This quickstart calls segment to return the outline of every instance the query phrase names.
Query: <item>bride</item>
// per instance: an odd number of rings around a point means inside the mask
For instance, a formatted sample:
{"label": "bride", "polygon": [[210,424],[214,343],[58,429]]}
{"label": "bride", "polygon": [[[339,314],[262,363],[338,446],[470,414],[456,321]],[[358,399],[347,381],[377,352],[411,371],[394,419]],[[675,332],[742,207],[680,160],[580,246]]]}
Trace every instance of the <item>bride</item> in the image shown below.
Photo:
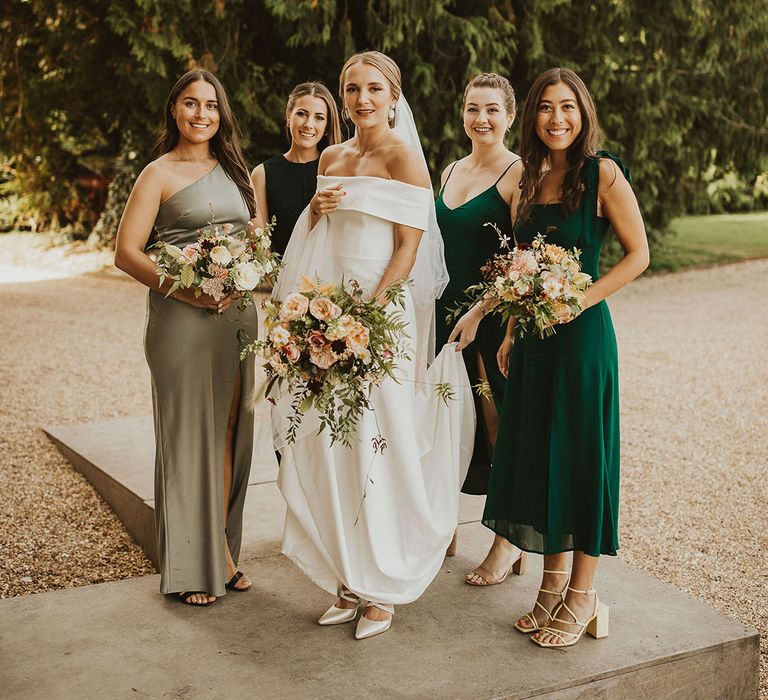
{"label": "bride", "polygon": [[[355,279],[378,300],[386,305],[384,290],[395,281],[410,279],[403,316],[408,324],[410,359],[398,361],[397,380],[387,379],[370,395],[373,410],[363,413],[352,448],[331,444],[327,434],[317,434],[318,422],[308,414],[294,443],[287,444],[284,437],[290,397],[284,397],[272,411],[275,445],[282,453],[278,484],[288,506],[282,551],[320,587],[339,597],[318,621],[322,626],[352,622],[366,600],[354,637],[361,640],[389,629],[396,604],[410,603],[419,597],[437,574],[457,523],[459,492],[471,455],[475,411],[461,354],[449,345],[429,367],[434,303],[447,281],[429,176],[409,107],[401,94],[400,71],[394,61],[382,53],[370,51],[351,56],[339,76],[344,118],[354,122],[355,137],[323,150],[318,167],[318,188],[292,234],[274,296],[280,299],[300,287],[302,274],[328,282]],[[436,393],[435,383],[450,383],[456,396],[445,403]]]}

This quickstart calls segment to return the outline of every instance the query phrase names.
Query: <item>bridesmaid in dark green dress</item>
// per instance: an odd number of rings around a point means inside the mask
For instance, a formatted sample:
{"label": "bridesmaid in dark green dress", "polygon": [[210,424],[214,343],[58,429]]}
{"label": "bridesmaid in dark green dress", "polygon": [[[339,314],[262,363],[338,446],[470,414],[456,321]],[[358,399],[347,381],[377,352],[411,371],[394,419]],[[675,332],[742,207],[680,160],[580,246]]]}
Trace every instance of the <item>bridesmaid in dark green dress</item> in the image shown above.
{"label": "bridesmaid in dark green dress", "polygon": [[220,82],[206,70],[193,70],[181,77],[172,90],[166,106],[165,125],[158,150],[161,155],[142,171],[130,196],[119,227],[114,264],[149,288],[145,350],[151,373],[156,447],[155,480],[155,518],[162,593],[176,593],[187,604],[208,605],[228,590],[245,591],[252,584],[237,568],[241,539],[243,509],[253,449],[253,414],[241,398],[253,391],[255,381],[253,360],[240,362],[238,333],[244,331],[255,338],[258,325],[254,307],[238,312],[234,293],[218,302],[206,294],[196,297],[191,289],[179,289],[168,299],[169,279],[160,285],[153,260],[144,252],[153,229],[159,238],[182,247],[197,240],[198,230],[210,223],[231,224],[235,232],[244,228],[256,213],[255,198],[236,137],[233,117]]}
{"label": "bridesmaid in dark green dress", "polygon": [[276,226],[272,236],[273,249],[283,255],[298,217],[308,204],[316,190],[317,171],[320,154],[325,147],[341,141],[338,111],[335,101],[326,87],[320,82],[308,82],[296,86],[289,95],[286,107],[286,133],[291,146],[286,153],[269,158],[251,172],[251,177],[262,221],[267,222],[275,215]]}
{"label": "bridesmaid in dark green dress", "polygon": [[[436,338],[438,351],[447,341],[453,326],[446,319],[452,309],[466,300],[465,288],[480,282],[480,269],[486,261],[501,250],[499,237],[489,223],[494,223],[510,240],[512,233],[510,202],[513,192],[518,186],[521,168],[519,157],[507,149],[503,141],[515,118],[515,94],[507,79],[495,73],[483,73],[472,78],[466,86],[462,106],[463,127],[473,147],[470,154],[448,166],[444,171],[436,205],[437,218],[444,242],[445,258],[450,280],[436,307]],[[493,394],[492,400],[476,398],[477,427],[472,460],[462,491],[472,494],[485,494],[498,424],[498,413],[503,397],[505,380],[497,365],[496,354],[504,335],[504,327],[498,317],[489,317],[479,325],[474,345],[462,352],[471,384],[487,379]],[[467,576],[466,581],[473,585],[492,585],[502,581],[522,553],[502,537],[497,537],[485,561]],[[447,554],[452,555],[456,550],[456,536]]]}
{"label": "bridesmaid in dark green dress", "polygon": [[[540,232],[552,243],[582,250],[583,269],[597,281],[587,291],[584,311],[575,319],[562,314],[555,335],[541,340],[536,334],[516,335],[512,318],[499,353],[500,367],[508,376],[508,387],[500,416],[501,432],[496,444],[483,523],[525,551],[544,554],[544,576],[534,608],[514,625],[544,648],[574,645],[586,630],[597,637],[607,636],[607,608],[600,604],[592,584],[600,554],[616,555],[619,489],[619,413],[616,340],[605,298],[631,281],[647,267],[649,255],[643,222],[624,167],[616,158],[598,150],[599,128],[593,99],[581,79],[569,69],[548,70],[535,81],[526,100],[521,125],[521,152],[525,165],[521,188],[514,201],[517,217],[514,229],[516,243],[529,242]],[[598,279],[598,261],[608,226],[614,229],[625,255],[608,273]],[[460,319],[462,336],[477,323],[476,314]]]}

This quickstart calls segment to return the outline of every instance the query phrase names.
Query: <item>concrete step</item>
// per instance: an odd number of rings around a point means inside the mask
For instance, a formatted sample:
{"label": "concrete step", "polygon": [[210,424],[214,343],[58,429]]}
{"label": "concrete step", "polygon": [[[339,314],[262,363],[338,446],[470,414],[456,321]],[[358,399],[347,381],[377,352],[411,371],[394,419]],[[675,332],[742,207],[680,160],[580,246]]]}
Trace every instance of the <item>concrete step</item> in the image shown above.
{"label": "concrete step", "polygon": [[[45,432],[73,466],[85,476],[111,507],[157,568],[157,556],[154,529],[154,431],[151,415],[113,419],[72,426],[57,426],[46,428]],[[259,412],[256,416],[256,434],[254,454],[244,513],[244,534],[241,557],[246,558],[278,553],[284,517],[284,503],[275,485],[278,467],[271,444],[269,428]],[[482,513],[483,497],[462,495],[461,522],[477,521]]]}
{"label": "concrete step", "polygon": [[194,608],[158,594],[159,576],[155,576],[0,600],[0,694],[6,699],[133,698],[549,698],[553,700],[691,698],[757,699],[758,634],[669,586],[635,571],[614,557],[601,560],[597,583],[602,599],[611,606],[610,636],[602,640],[586,637],[568,650],[543,650],[512,628],[512,622],[532,605],[539,579],[542,559],[535,556],[525,576],[512,576],[502,585],[482,589],[462,584],[463,576],[489,544],[492,534],[476,522],[461,526],[458,557],[447,560],[433,584],[416,603],[398,607],[391,630],[376,638],[356,642],[353,625],[318,627],[315,619],[333,601],[282,556],[265,555],[243,563],[255,586],[247,593],[231,593],[205,609]]}
{"label": "concrete step", "polygon": [[[619,558],[602,558],[597,583],[602,600],[611,606],[611,636],[600,641],[586,638],[568,650],[541,650],[512,628],[513,621],[531,607],[540,578],[541,558],[533,556],[529,572],[495,587],[479,588],[463,585],[464,573],[479,562],[493,535],[479,523],[484,497],[462,496],[459,556],[447,559],[435,582],[415,604],[399,607],[392,629],[383,636],[356,643],[352,625],[321,629],[315,619],[333,601],[279,554],[285,506],[274,481],[277,469],[264,423],[256,417],[259,432],[246,504],[241,564],[255,582],[253,590],[244,594],[231,593],[207,609],[192,608],[158,594],[159,578],[155,576],[0,601],[0,696],[16,698],[229,697],[283,698],[551,698],[555,700],[690,698],[757,698],[759,641],[757,632],[737,623],[675,589],[626,566]],[[152,476],[154,456],[152,421],[145,416],[46,430],[53,441],[100,492],[151,557],[154,553]]]}

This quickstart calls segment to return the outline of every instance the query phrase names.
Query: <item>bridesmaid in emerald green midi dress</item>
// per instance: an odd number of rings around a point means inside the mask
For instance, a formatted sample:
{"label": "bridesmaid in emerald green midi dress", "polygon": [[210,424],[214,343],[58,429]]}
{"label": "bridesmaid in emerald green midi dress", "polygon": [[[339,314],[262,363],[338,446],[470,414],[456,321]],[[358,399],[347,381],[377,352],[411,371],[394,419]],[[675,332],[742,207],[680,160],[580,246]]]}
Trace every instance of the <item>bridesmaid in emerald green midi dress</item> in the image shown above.
{"label": "bridesmaid in emerald green midi dress", "polygon": [[[555,335],[542,339],[536,333],[518,334],[512,318],[499,353],[500,368],[509,376],[482,523],[523,550],[544,555],[544,573],[539,594],[532,610],[516,621],[516,630],[533,634],[532,640],[543,647],[569,646],[577,642],[585,630],[597,637],[607,636],[607,608],[600,603],[592,584],[600,554],[616,555],[619,493],[619,409],[617,346],[610,314],[604,299],[639,275],[648,264],[648,248],[643,223],[625,168],[615,156],[597,150],[599,130],[594,102],[584,83],[570,69],[550,69],[535,81],[525,102],[521,128],[521,154],[525,163],[521,189],[515,198],[516,221],[514,231],[516,244],[528,243],[540,232],[549,243],[582,250],[582,268],[596,280],[587,292],[583,313],[573,319],[563,311]],[[614,230],[625,253],[622,259],[602,277],[597,276],[600,253],[609,225]],[[476,322],[475,316],[461,319],[462,333]]]}
{"label": "bridesmaid in emerald green midi dress", "polygon": [[[480,282],[480,269],[493,255],[502,251],[499,236],[489,224],[495,224],[503,235],[511,239],[512,228],[509,202],[519,183],[520,158],[505,147],[505,137],[515,118],[515,98],[513,89],[507,79],[495,73],[483,73],[472,78],[466,86],[462,106],[463,129],[473,145],[471,153],[447,167],[442,176],[442,184],[436,204],[437,217],[443,240],[449,283],[437,303],[436,314],[437,351],[447,342],[454,324],[445,320],[453,308],[466,301],[465,288]],[[485,494],[498,424],[498,414],[504,394],[505,379],[497,366],[496,353],[504,335],[504,327],[499,317],[489,317],[479,325],[474,345],[462,352],[471,385],[486,379],[492,391],[491,400],[475,397],[477,422],[472,460],[462,491],[471,494]],[[495,568],[508,572],[522,553],[501,537],[497,537],[483,563],[467,575],[466,582],[472,585],[492,585],[506,578],[506,573],[494,574]],[[457,536],[446,554],[456,554]]]}
{"label": "bridesmaid in emerald green midi dress", "polygon": [[205,294],[195,298],[193,289],[180,289],[167,297],[171,281],[160,284],[155,265],[145,250],[153,229],[158,238],[181,247],[198,240],[198,230],[211,223],[231,225],[234,232],[242,230],[256,214],[255,198],[234,130],[234,120],[221,84],[209,71],[192,70],[177,81],[166,104],[165,125],[159,156],[140,173],[121,219],[116,245],[115,265],[149,288],[144,350],[151,373],[156,452],[155,469],[155,517],[161,593],[177,593],[186,604],[208,605],[228,590],[243,591],[251,587],[248,578],[237,569],[242,533],[243,510],[253,449],[253,414],[244,398],[254,390],[255,372],[253,361],[240,361],[240,332],[256,337],[258,324],[254,306],[239,312],[235,293],[219,300]]}

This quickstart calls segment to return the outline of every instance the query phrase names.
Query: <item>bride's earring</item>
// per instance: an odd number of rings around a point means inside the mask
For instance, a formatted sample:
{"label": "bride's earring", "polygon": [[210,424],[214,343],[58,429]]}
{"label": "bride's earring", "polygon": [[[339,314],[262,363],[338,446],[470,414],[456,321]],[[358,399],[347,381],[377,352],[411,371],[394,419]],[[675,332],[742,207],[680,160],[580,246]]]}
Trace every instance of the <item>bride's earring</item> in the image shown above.
{"label": "bride's earring", "polygon": [[393,126],[395,121],[396,113],[396,108],[394,104],[390,107],[388,118],[389,116],[389,120],[390,126]]}

